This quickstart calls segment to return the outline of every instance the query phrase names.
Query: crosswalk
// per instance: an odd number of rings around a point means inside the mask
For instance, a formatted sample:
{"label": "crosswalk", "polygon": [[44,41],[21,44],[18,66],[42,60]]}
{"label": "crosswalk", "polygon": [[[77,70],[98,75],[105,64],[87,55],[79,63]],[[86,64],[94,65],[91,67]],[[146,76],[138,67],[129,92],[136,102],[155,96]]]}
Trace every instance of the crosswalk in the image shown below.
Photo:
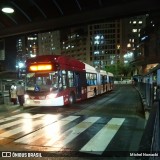
{"label": "crosswalk", "polygon": [[[37,114],[33,115],[28,113],[23,113],[6,118],[0,120],[0,144],[3,139],[7,138],[12,139],[12,142],[18,144],[32,145],[37,146],[52,147],[52,151],[60,151],[61,149],[68,148],[71,146],[75,145],[79,146],[78,151],[81,152],[92,153],[103,154],[107,147],[114,138],[120,129],[124,122],[126,118],[111,118],[92,116],[71,115],[65,117],[61,115],[43,114]],[[78,143],[76,142],[78,138]]]}

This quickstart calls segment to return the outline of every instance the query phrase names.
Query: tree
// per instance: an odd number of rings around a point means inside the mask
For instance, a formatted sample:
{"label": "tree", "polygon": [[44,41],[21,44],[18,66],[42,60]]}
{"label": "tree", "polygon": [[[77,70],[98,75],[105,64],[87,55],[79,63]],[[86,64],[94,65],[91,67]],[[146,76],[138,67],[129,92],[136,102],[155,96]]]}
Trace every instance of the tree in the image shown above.
{"label": "tree", "polygon": [[109,65],[105,67],[105,69],[107,72],[111,72],[112,73],[116,76],[122,76],[123,75],[125,77],[130,76],[132,71],[132,66],[128,65],[130,64],[116,63],[118,64],[110,65],[109,67]]}

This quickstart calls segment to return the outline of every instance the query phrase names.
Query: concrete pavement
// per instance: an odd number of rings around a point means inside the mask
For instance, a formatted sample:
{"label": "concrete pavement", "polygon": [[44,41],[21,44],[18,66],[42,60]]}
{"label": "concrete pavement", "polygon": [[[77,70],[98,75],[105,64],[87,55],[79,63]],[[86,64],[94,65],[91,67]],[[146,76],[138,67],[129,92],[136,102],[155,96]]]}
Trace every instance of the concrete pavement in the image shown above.
{"label": "concrete pavement", "polygon": [[13,105],[13,104],[9,102],[5,104],[0,104],[0,118],[7,117],[11,114],[18,112],[20,112],[23,108],[21,105],[20,107],[18,103],[18,105]]}

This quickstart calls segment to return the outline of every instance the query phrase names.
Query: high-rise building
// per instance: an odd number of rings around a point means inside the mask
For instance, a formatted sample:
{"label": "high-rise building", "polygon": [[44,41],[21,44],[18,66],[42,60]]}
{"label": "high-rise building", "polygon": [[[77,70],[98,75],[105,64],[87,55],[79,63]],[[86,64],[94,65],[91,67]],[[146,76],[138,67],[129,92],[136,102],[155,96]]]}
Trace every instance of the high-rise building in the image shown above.
{"label": "high-rise building", "polygon": [[97,68],[102,69],[106,67],[108,65],[115,64],[119,61],[121,60],[121,45],[122,41],[121,22],[120,20],[115,20],[113,21],[88,25],[88,29],[89,49],[89,58],[90,64]]}
{"label": "high-rise building", "polygon": [[5,41],[4,40],[0,40],[0,60],[5,60]]}
{"label": "high-rise building", "polygon": [[84,62],[87,62],[87,28],[86,26],[82,26],[82,27],[73,28],[69,29],[67,29],[61,32],[61,41],[62,55],[70,56],[71,57],[75,58]]}
{"label": "high-rise building", "polygon": [[118,62],[125,63],[129,62],[133,60],[135,47],[138,45],[139,41],[140,33],[141,29],[145,26],[145,20],[146,16],[145,15],[143,16],[139,16],[128,18],[110,21],[106,21],[101,23],[91,24],[86,27],[86,26],[74,28],[69,29],[66,31],[61,32],[64,37],[63,37],[61,41],[62,45],[62,54],[77,58],[78,59],[90,64],[91,65],[100,69],[104,68],[108,65],[117,64]]}
{"label": "high-rise building", "polygon": [[146,16],[146,24],[142,30],[141,28],[140,37],[139,46],[135,51],[135,59],[132,63],[135,67],[135,74],[142,74],[146,73],[151,69],[155,67],[158,63],[160,63],[160,42],[160,31],[159,27],[160,23],[160,13],[158,12],[154,12],[156,13],[148,14]]}
{"label": "high-rise building", "polygon": [[5,41],[4,40],[0,40],[0,71],[4,70],[5,66],[4,64],[5,62]]}
{"label": "high-rise building", "polygon": [[145,27],[146,23],[146,15],[141,15],[143,16],[136,16],[128,18],[123,19],[122,22],[122,30],[123,36],[122,34],[123,39],[122,46],[124,54],[124,63],[129,63],[133,61],[137,55],[137,53],[140,54],[137,51],[139,46],[140,34],[141,30]]}
{"label": "high-rise building", "polygon": [[[27,36],[25,42],[18,42],[19,44],[18,52],[24,55],[24,52],[27,56],[25,57],[33,57],[37,55],[47,55],[56,54],[60,55],[60,54],[73,57],[89,64],[99,69],[103,69],[109,65],[116,64],[119,62],[128,62],[132,61],[135,53],[134,51],[139,43],[140,33],[141,29],[145,27],[145,15],[143,16],[139,16],[117,20],[107,21],[100,23],[91,24],[87,26],[76,27],[72,27],[72,28],[59,31],[53,31],[35,34]],[[26,44],[25,48],[23,47],[22,43]]]}
{"label": "high-rise building", "polygon": [[60,32],[58,31],[49,31],[51,32],[38,33],[38,39],[39,53],[37,54],[42,55],[59,55],[61,54],[60,41]]}
{"label": "high-rise building", "polygon": [[26,41],[25,36],[20,36],[22,37],[18,37],[16,43],[17,55],[16,59],[16,63],[17,69],[19,67],[19,63],[21,63],[25,61],[26,59]]}
{"label": "high-rise building", "polygon": [[36,34],[29,34],[31,35],[27,35],[26,40],[26,48],[28,56],[29,57],[36,57],[36,56],[38,53],[38,35]]}
{"label": "high-rise building", "polygon": [[38,53],[38,39],[37,34],[28,34],[30,35],[22,36],[17,38],[16,46],[17,50],[16,64],[16,68],[18,72],[18,77],[21,78],[23,73],[25,73],[25,63],[27,58],[35,57]]}
{"label": "high-rise building", "polygon": [[17,61],[21,61],[25,62],[27,58],[35,57],[38,53],[38,39],[37,34],[29,34],[31,35],[22,36],[17,38],[16,46],[17,50]]}

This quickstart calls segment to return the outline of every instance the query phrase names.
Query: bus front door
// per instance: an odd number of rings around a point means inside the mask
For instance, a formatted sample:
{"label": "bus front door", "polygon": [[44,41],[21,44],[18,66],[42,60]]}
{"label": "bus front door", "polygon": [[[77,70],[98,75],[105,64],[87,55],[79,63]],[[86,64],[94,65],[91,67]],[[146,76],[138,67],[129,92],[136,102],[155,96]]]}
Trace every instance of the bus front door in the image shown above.
{"label": "bus front door", "polygon": [[76,92],[76,96],[77,98],[81,98],[81,84],[80,75],[77,71],[75,74],[75,80]]}

